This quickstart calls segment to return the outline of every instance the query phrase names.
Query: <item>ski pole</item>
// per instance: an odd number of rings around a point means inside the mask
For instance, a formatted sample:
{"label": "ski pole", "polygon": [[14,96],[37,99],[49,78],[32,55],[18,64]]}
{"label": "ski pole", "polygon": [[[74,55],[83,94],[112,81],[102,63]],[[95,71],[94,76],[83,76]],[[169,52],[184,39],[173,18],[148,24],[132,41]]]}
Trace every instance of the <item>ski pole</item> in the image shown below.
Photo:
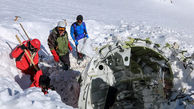
{"label": "ski pole", "polygon": [[[25,48],[24,51],[27,55],[27,56],[30,60],[34,67],[38,72],[39,69],[37,67],[37,65],[36,67],[33,61],[33,60],[29,54],[26,50]],[[21,46],[22,44],[22,43],[17,34],[16,37],[18,41],[20,44]]]}
{"label": "ski pole", "polygon": [[18,21],[18,18],[22,18],[19,16],[15,16],[15,17],[14,21],[17,22],[18,22],[22,29],[29,40],[30,40],[30,39],[22,24],[19,22]]}

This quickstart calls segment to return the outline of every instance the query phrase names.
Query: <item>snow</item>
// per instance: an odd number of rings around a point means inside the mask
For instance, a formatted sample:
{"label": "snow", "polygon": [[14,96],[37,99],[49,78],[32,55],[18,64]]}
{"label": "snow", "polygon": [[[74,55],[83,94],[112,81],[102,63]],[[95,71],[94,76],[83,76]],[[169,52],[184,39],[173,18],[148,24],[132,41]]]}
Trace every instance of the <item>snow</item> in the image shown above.
{"label": "snow", "polygon": [[[163,45],[167,42],[171,44],[177,42],[181,49],[187,50],[190,57],[194,52],[194,21],[193,23],[194,15],[194,0],[171,0],[172,4],[169,0],[124,0],[120,1],[112,0],[98,0],[94,1],[86,0],[31,0],[1,0],[0,3],[0,61],[0,105],[1,109],[7,109],[11,108],[18,109],[24,108],[35,109],[43,109],[41,108],[51,109],[55,108],[60,109],[70,109],[72,108],[61,101],[61,97],[68,98],[70,95],[66,96],[60,92],[50,91],[48,95],[44,95],[39,88],[28,88],[30,84],[29,77],[28,75],[23,75],[15,66],[15,61],[10,56],[11,51],[18,43],[15,37],[16,34],[20,35],[22,40],[26,40],[26,37],[18,23],[21,23],[24,27],[31,39],[38,38],[42,44],[40,54],[47,59],[43,60],[40,65],[54,68],[55,64],[47,44],[47,40],[50,30],[55,27],[59,20],[66,19],[68,24],[67,27],[67,31],[69,34],[71,24],[75,21],[75,17],[81,13],[84,17],[84,21],[85,21],[89,36],[88,51],[84,51],[91,58],[95,52],[99,47],[118,39],[123,40],[127,40],[127,37],[141,38],[145,38],[149,37],[153,42]],[[194,89],[194,71],[182,70],[182,63],[175,61],[172,63],[172,67],[175,73],[175,80],[174,78],[175,89],[187,88],[187,93],[191,93]],[[79,73],[83,70],[89,59],[85,61],[79,66],[76,61],[75,56],[75,51],[70,55],[71,59],[71,67],[74,73]],[[16,24],[13,19],[17,15],[21,17]],[[75,50],[73,40],[69,37],[74,49]],[[76,83],[72,82],[71,86],[76,86]],[[66,92],[66,95],[70,94],[70,92]],[[60,75],[62,71],[58,71]],[[177,107],[181,109],[181,106]],[[72,81],[71,79],[67,81]],[[63,76],[65,76],[65,72]]]}

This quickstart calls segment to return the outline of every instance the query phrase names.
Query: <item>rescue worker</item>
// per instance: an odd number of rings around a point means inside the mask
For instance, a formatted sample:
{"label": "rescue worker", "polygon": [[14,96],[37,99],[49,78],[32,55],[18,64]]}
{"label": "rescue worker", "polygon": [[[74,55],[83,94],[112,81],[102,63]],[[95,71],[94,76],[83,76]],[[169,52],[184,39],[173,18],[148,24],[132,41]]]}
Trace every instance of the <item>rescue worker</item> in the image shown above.
{"label": "rescue worker", "polygon": [[40,68],[38,67],[39,57],[38,52],[40,49],[41,44],[39,40],[38,39],[34,39],[32,40],[28,40],[21,43],[23,44],[18,46],[12,51],[11,55],[13,58],[17,58],[15,59],[16,63],[16,67],[22,71],[23,73],[31,75],[30,76],[31,81],[33,81],[33,78],[36,72],[36,70],[32,64],[29,58],[25,52],[24,50],[26,50],[33,60],[34,63],[37,68]]}
{"label": "rescue worker", "polygon": [[73,40],[74,40],[76,47],[76,48],[78,59],[83,59],[84,55],[83,54],[78,52],[77,50],[78,42],[79,40],[86,37],[87,38],[89,38],[86,28],[86,25],[84,21],[83,23],[83,16],[82,15],[78,15],[76,19],[77,21],[72,24],[71,27],[70,33]]}
{"label": "rescue worker", "polygon": [[51,87],[50,82],[50,78],[48,76],[44,75],[43,76],[42,70],[38,70],[40,71],[37,71],[34,77],[34,81],[32,83],[30,87],[37,87],[41,88],[43,93],[46,94],[47,94],[49,89],[50,89],[54,90],[55,89]]}
{"label": "rescue worker", "polygon": [[59,21],[57,25],[51,32],[48,38],[48,45],[52,54],[53,54],[54,60],[57,62],[61,61],[63,64],[63,68],[64,70],[68,70],[70,66],[69,54],[69,50],[72,51],[72,48],[69,41],[68,37],[68,33],[66,31],[66,25],[65,21]]}

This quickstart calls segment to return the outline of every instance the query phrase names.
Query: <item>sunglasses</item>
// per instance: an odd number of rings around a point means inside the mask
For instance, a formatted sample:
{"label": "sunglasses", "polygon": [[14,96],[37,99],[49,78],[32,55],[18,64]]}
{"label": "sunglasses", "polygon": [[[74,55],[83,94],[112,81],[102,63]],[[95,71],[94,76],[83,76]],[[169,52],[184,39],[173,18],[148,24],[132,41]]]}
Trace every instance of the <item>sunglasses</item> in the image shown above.
{"label": "sunglasses", "polygon": [[63,27],[58,27],[59,32],[60,31],[64,31],[66,29]]}

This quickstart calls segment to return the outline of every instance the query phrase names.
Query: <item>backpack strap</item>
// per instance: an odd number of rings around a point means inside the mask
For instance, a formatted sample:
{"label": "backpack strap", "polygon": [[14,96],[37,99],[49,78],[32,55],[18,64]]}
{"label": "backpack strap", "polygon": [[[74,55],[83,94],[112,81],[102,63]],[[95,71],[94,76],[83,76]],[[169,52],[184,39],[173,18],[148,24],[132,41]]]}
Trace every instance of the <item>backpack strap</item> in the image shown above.
{"label": "backpack strap", "polygon": [[[24,55],[25,51],[23,49],[23,52],[17,57],[16,57],[15,61],[20,61],[21,59]],[[21,43],[25,45],[27,43],[28,46],[28,43],[31,43],[28,41],[24,41]],[[27,48],[28,50],[28,47]]]}
{"label": "backpack strap", "polygon": [[23,55],[24,55],[24,51],[14,60],[19,61],[20,61]]}
{"label": "backpack strap", "polygon": [[77,33],[77,29],[76,28],[77,26],[76,21],[73,25],[75,38],[78,36]]}
{"label": "backpack strap", "polygon": [[82,23],[84,27],[84,33],[87,34],[85,23],[86,22],[82,22]]}

